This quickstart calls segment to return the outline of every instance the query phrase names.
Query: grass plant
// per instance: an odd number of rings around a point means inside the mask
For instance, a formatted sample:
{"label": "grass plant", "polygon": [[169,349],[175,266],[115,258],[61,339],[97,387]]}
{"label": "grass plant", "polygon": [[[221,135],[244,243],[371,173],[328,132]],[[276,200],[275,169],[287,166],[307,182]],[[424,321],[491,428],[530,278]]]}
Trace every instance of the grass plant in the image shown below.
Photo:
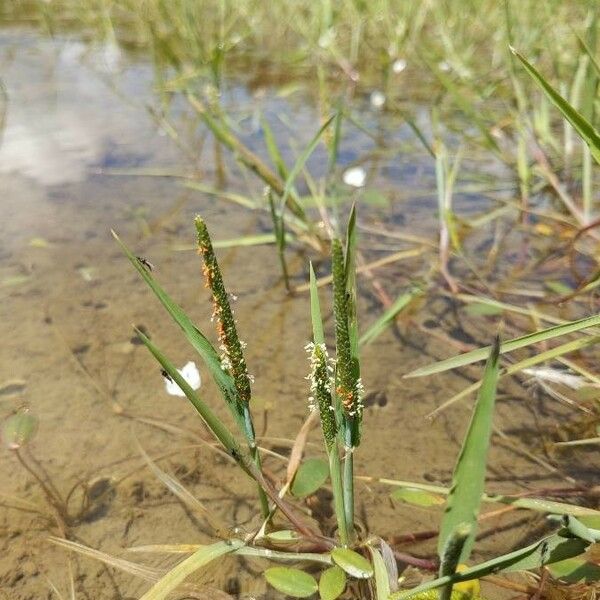
{"label": "grass plant", "polygon": [[[192,575],[227,555],[266,560],[275,565],[264,570],[266,582],[281,593],[294,597],[401,599],[412,597],[455,600],[480,593],[462,584],[514,572],[574,572],[588,564],[585,552],[600,540],[596,509],[561,502],[542,492],[537,498],[485,493],[485,478],[497,387],[502,379],[557,360],[597,387],[600,379],[569,356],[597,344],[600,316],[569,319],[530,303],[532,298],[548,304],[572,301],[580,310],[599,282],[596,256],[599,220],[594,195],[594,163],[600,163],[598,112],[597,7],[588,1],[497,3],[481,0],[412,3],[381,0],[369,3],[342,0],[338,3],[287,2],[160,0],[62,0],[50,3],[24,0],[1,6],[0,15],[9,20],[33,19],[53,33],[77,27],[108,44],[152,50],[157,67],[157,84],[168,108],[156,118],[174,139],[179,137],[167,114],[170,100],[181,95],[214,140],[220,173],[224,148],[268,189],[259,197],[218,189],[187,173],[176,175],[185,186],[267,214],[274,232],[213,243],[204,219],[196,218],[197,248],[202,257],[206,284],[212,296],[217,345],[163,289],[147,266],[114,234],[123,252],[203,361],[232,417],[235,429],[217,415],[210,400],[191,388],[156,342],[138,329],[139,339],[184,393],[222,450],[256,486],[256,507],[262,523],[251,531],[234,535],[203,506],[196,506],[212,528],[216,540],[209,545],[155,546],[154,551],[189,555],[167,573],[107,557],[67,539],[55,539],[59,545],[85,553],[154,582],[143,599],[165,599]],[[431,417],[477,391],[470,422],[455,465],[451,487],[355,475],[354,455],[360,452],[363,398],[359,349],[373,341],[414,303],[430,295],[441,295],[478,316],[502,314],[515,332],[508,339],[415,369],[407,377],[429,376],[488,360],[481,379],[440,404]],[[279,489],[263,470],[252,412],[252,383],[215,248],[268,242],[275,245],[286,291],[310,294],[312,341],[309,345],[311,407],[320,423],[326,461],[289,460],[289,478]],[[412,245],[380,259],[365,261],[356,241],[361,225],[352,206],[345,235],[340,234],[339,207],[351,194],[336,189],[343,130],[350,126],[373,135],[345,98],[378,90],[385,87],[385,110],[406,120],[425,149],[436,175],[438,240],[389,231],[380,235]],[[317,79],[321,118],[308,142],[288,162],[268,119],[261,117],[264,153],[251,149],[218,99],[230,73],[242,71],[252,61],[305,80]],[[356,480],[392,486],[392,496],[409,503],[444,507],[437,536],[436,576],[410,589],[398,589],[397,564],[390,549],[394,541],[362,532],[355,521]],[[553,515],[554,532],[527,545],[469,567],[484,502]],[[554,294],[534,295],[525,278],[555,258],[553,249],[528,261],[527,248],[502,282],[485,274],[494,273],[510,233],[501,233],[507,219],[528,240],[541,231],[566,238],[570,250],[561,257],[570,281],[545,282]],[[514,174],[517,200],[493,196],[494,210],[461,219],[454,197],[461,192],[489,190],[485,178],[462,182],[459,167],[484,155]],[[21,448],[30,435],[31,422],[21,416],[8,421],[4,434],[21,465],[33,475],[53,510],[67,526],[87,513],[69,514],[58,491],[22,457]],[[319,280],[310,264],[309,281],[297,286],[285,256],[293,242],[330,256],[331,272]],[[423,256],[434,266],[403,281],[403,289],[393,302],[373,272],[379,267]],[[421,82],[410,90],[410,101],[423,102],[435,94],[434,136],[421,130],[404,106],[399,78],[404,65]],[[299,496],[310,496],[330,480],[337,530],[328,533],[323,523],[308,523]],[[385,310],[359,335],[357,274],[363,275]],[[328,344],[317,288],[332,282],[334,342]],[[320,182],[308,171],[308,160],[323,143],[327,150],[327,166]],[[146,458],[156,476],[184,502],[194,504],[193,496]],[[481,261],[468,236],[493,228],[491,249]],[[574,256],[579,252],[597,265],[591,276],[580,277]],[[429,563],[408,553],[402,560],[418,568]],[[598,443],[597,436],[564,444]],[[512,363],[502,362],[516,351],[522,351]],[[301,180],[311,193],[302,197]],[[295,485],[304,491],[290,499]]]}
{"label": "grass plant", "polygon": [[[163,576],[143,595],[144,600],[165,598],[191,575],[224,555],[254,556],[299,564],[310,563],[323,565],[319,583],[313,576],[313,571],[291,566],[275,566],[264,570],[266,581],[279,592],[294,597],[310,597],[318,592],[321,598],[353,597],[397,600],[440,589],[440,599],[457,598],[454,586],[505,572],[535,570],[571,558],[581,557],[590,544],[600,541],[600,531],[584,524],[587,517],[597,518],[597,511],[561,503],[485,495],[486,458],[491,436],[493,412],[502,346],[498,340],[489,348],[473,354],[467,360],[474,360],[489,354],[479,393],[455,468],[451,490],[409,482],[391,482],[397,493],[407,487],[414,491],[404,497],[421,504],[428,493],[441,494],[444,511],[438,537],[438,577],[409,590],[397,590],[395,567],[385,562],[373,534],[365,537],[354,527],[354,474],[352,457],[359,447],[362,405],[355,298],[355,212],[351,213],[345,247],[339,239],[332,240],[331,249],[334,288],[335,356],[329,359],[314,270],[310,267],[310,296],[313,341],[307,348],[310,355],[310,406],[320,420],[337,522],[337,534],[331,537],[306,525],[294,504],[285,498],[285,489],[277,491],[263,474],[255,442],[250,403],[250,382],[223,281],[204,220],[197,218],[198,245],[204,261],[204,277],[213,296],[215,321],[223,352],[220,357],[208,339],[167,294],[151,273],[117,236],[124,253],[200,355],[232,413],[248,449],[244,449],[228,426],[218,418],[206,399],[193,390],[155,343],[139,330],[137,334],[162,367],[181,388],[210,431],[243,472],[258,483],[258,505],[263,507],[264,525],[242,536],[227,537],[207,546],[197,547],[189,556]],[[520,502],[522,507],[558,515],[558,531],[532,544],[471,567],[462,567],[473,549],[481,502]],[[540,335],[558,335],[595,325],[595,320],[566,325]],[[302,545],[304,552],[271,545],[275,540],[287,537]],[[272,519],[279,510],[289,524],[283,529]],[[324,485],[321,477],[303,473],[317,487]],[[179,495],[187,493],[172,481],[169,488]],[[190,546],[181,546],[177,551],[190,553]],[[223,525],[214,530],[224,535]],[[410,564],[412,557],[407,555],[403,558]]]}

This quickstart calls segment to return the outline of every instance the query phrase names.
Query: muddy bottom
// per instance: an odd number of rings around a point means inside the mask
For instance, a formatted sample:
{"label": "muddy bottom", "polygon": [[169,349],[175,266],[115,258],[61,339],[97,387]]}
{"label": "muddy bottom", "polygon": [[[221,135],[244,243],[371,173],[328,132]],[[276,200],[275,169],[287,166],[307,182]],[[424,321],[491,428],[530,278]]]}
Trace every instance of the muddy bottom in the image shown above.
{"label": "muddy bottom", "polygon": [[[179,144],[161,130],[143,104],[154,102],[151,65],[101,48],[89,48],[72,39],[49,41],[19,30],[0,33],[0,62],[9,100],[0,153],[0,340],[0,417],[26,405],[39,419],[39,429],[28,450],[65,500],[70,522],[61,529],[40,488],[8,449],[0,451],[0,596],[14,600],[69,597],[71,584],[78,599],[139,598],[152,579],[182,557],[128,550],[154,544],[204,544],[212,539],[204,521],[175,498],[146,467],[139,446],[233,528],[255,527],[257,507],[253,486],[215,449],[193,409],[181,398],[168,395],[158,365],[133,335],[132,324],[144,329],[178,367],[194,359],[201,369],[204,397],[228,423],[230,418],[199,360],[114,243],[109,231],[113,227],[137,254],[152,262],[157,279],[214,340],[209,299],[202,282],[199,256],[181,247],[194,245],[193,215],[202,214],[216,241],[270,231],[268,217],[182,186],[176,178],[107,173],[112,169],[184,170],[190,165]],[[495,328],[494,319],[459,319],[449,300],[434,295],[413,315],[387,331],[363,351],[363,378],[369,401],[365,411],[363,441],[354,460],[357,475],[447,484],[468,420],[470,401],[452,408],[432,422],[425,415],[480,375],[479,368],[422,379],[403,380],[404,373],[432,360],[454,354],[464,345],[487,345]],[[285,292],[273,246],[227,247],[218,251],[227,286],[237,297],[235,308],[241,336],[248,343],[247,362],[255,378],[253,407],[261,445],[285,457],[307,413],[307,360],[303,348],[311,335],[308,297],[301,293],[289,298]],[[580,450],[549,457],[543,451],[556,423],[573,419],[572,410],[509,381],[502,386],[494,425],[506,436],[495,436],[490,459],[488,491],[513,493],[569,485],[566,476],[589,482],[591,455]],[[384,190],[386,204],[358,206],[361,221],[366,225],[386,216],[412,233],[430,235],[436,228],[432,166],[420,153],[373,166],[372,187]],[[388,537],[437,528],[441,512],[391,501],[388,486],[357,481],[357,514],[365,531]],[[318,117],[302,98],[281,99],[276,88],[263,90],[258,98],[241,86],[230,86],[229,99],[252,140],[252,119],[259,104],[266,114],[289,117],[274,128],[301,148],[313,134]],[[218,589],[243,598],[274,598],[265,588],[261,561],[226,559],[199,577],[206,595],[173,595],[178,598],[220,598]],[[475,558],[486,558],[521,544],[544,529],[543,517],[514,511],[489,520]],[[143,579],[53,545],[49,536],[62,536],[112,556],[150,566]],[[413,270],[426,268],[424,258],[415,258],[376,274],[392,296]],[[373,141],[349,131],[341,161],[350,164],[373,152]],[[368,278],[361,278],[361,323],[370,324],[381,310]],[[309,255],[298,245],[288,252],[294,285],[306,281]],[[223,173],[215,167],[212,145],[207,142],[198,159],[204,182],[211,187]],[[246,176],[225,156],[226,185],[232,190],[248,190]],[[309,506],[331,528],[330,497],[326,491]],[[265,452],[264,468],[276,478],[285,476],[285,462]],[[401,548],[421,557],[432,554],[435,540]],[[322,456],[321,442],[315,429],[307,447],[306,456]],[[417,187],[431,191],[426,199],[410,200]],[[557,465],[555,470],[531,459],[526,452]],[[328,307],[329,290],[323,290],[322,303]],[[371,259],[382,255],[378,248],[370,248]],[[319,272],[327,273],[327,261],[320,261]],[[399,124],[398,140],[406,133]]]}

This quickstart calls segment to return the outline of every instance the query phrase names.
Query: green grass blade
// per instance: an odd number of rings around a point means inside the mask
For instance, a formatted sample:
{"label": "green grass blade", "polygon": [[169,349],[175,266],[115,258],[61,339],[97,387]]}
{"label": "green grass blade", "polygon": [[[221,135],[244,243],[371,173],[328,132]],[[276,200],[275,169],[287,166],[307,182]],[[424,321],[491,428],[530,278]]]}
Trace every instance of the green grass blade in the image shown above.
{"label": "green grass blade", "polygon": [[267,188],[266,193],[275,234],[278,254],[280,265],[285,286],[287,291],[290,292],[290,287],[289,276],[285,257],[286,243],[286,233],[283,213],[277,215],[277,209],[270,188]]}
{"label": "green grass blade", "polygon": [[263,130],[266,147],[270,157],[279,175],[284,182],[288,178],[289,172],[275,139],[273,132],[267,120],[262,115],[261,120],[261,126]]}
{"label": "green grass blade", "polygon": [[313,335],[313,340],[315,344],[323,344],[325,343],[323,326],[316,278],[313,267],[311,262],[309,266],[310,274],[310,298],[311,316]]}
{"label": "green grass blade", "polygon": [[[589,517],[600,518],[600,511],[592,508],[569,504],[541,498],[529,497],[516,497],[508,495],[504,495],[482,494],[482,501],[489,503],[497,503],[511,505],[515,507],[543,513],[563,514],[581,517]],[[392,479],[363,476],[357,476],[357,479],[373,483],[376,482],[386,485],[402,488],[421,490],[435,494],[447,495],[450,491],[447,487],[416,482],[396,480]]]}
{"label": "green grass blade", "polygon": [[163,368],[181,389],[194,407],[215,437],[224,447],[227,453],[234,456],[240,452],[238,442],[226,426],[212,410],[189,385],[176,368],[149,338],[140,331],[136,329],[137,335]]}
{"label": "green grass blade", "polygon": [[414,299],[423,294],[423,290],[418,287],[414,287],[402,294],[401,294],[391,306],[381,315],[376,320],[361,337],[359,340],[360,345],[370,344],[389,326],[399,313],[401,313]]}
{"label": "green grass blade", "polygon": [[[546,341],[591,327],[600,325],[600,315],[595,315],[528,334],[502,343],[500,347],[500,354],[507,353],[539,342]],[[405,375],[406,378],[425,376],[438,373],[477,362],[486,358],[489,354],[491,347],[488,346],[419,368]]]}
{"label": "green grass blade", "polygon": [[317,146],[323,134],[333,121],[336,115],[332,115],[321,127],[307,146],[298,158],[289,173],[284,185],[283,194],[281,195],[280,206],[280,212],[282,212],[285,207],[289,197],[293,190],[294,182],[296,178],[302,170],[306,162]]}
{"label": "green grass blade", "polygon": [[[582,337],[534,355],[517,362],[502,370],[500,377],[510,376],[536,365],[545,362],[560,358],[564,355],[580,350],[588,346],[596,344],[600,341],[600,336],[595,336],[591,337]],[[444,402],[427,416],[431,418],[436,416],[453,404],[479,389],[481,385],[482,381],[476,381]]]}
{"label": "green grass blade", "polygon": [[491,433],[499,368],[499,340],[496,340],[487,363],[483,377],[481,389],[461,451],[454,470],[452,487],[447,502],[438,540],[438,554],[441,558],[449,538],[456,529],[465,525],[470,526],[470,532],[461,550],[459,562],[464,563],[468,558],[474,542],[480,505],[485,483],[486,461]]}
{"label": "green grass blade", "polygon": [[388,600],[404,600],[420,593],[447,585],[480,578],[492,574],[503,572],[513,572],[533,569],[579,555],[589,546],[589,542],[576,538],[566,538],[559,534],[554,534],[525,547],[448,576],[441,577],[425,583],[406,591],[401,591],[391,594]]}
{"label": "green grass blade", "polygon": [[338,158],[340,142],[341,142],[343,113],[342,99],[338,103],[333,129],[333,136],[330,144],[328,166],[328,173],[331,174],[335,168]]}
{"label": "green grass blade", "polygon": [[210,342],[197,328],[186,314],[170,297],[156,281],[153,276],[113,231],[113,235],[123,251],[138,272],[154,293],[169,314],[182,330],[190,343],[202,358],[241,429],[245,430],[244,411],[240,402],[234,380],[229,374],[222,369],[220,357]]}
{"label": "green grass blade", "polygon": [[600,164],[600,135],[589,121],[582,116],[566,99],[561,96],[527,60],[517,51],[511,47],[511,51],[519,60],[529,74],[543,90],[549,99],[558,109],[571,125],[588,145],[592,154],[596,161]]}
{"label": "green grass blade", "polygon": [[211,562],[227,554],[234,552],[243,546],[244,542],[235,539],[231,540],[218,542],[209,546],[202,547],[189,557],[173,568],[163,577],[147,592],[142,596],[141,600],[163,600],[185,580],[190,575]]}

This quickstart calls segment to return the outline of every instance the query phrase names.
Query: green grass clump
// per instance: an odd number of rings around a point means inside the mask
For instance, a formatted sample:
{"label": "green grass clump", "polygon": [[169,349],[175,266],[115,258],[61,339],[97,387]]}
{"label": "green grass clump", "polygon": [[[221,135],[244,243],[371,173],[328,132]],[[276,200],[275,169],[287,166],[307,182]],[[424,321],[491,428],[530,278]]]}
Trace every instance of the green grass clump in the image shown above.
{"label": "green grass clump", "polygon": [[[552,505],[563,512],[559,531],[533,544],[471,567],[463,567],[472,550],[481,501],[504,501],[483,494],[496,388],[499,372],[500,344],[497,340],[490,353],[470,425],[456,463],[452,487],[448,494],[439,534],[439,575],[412,590],[398,590],[378,547],[386,542],[372,536],[364,536],[354,528],[354,487],[353,456],[360,442],[361,398],[354,262],[356,237],[354,210],[350,217],[345,248],[339,240],[332,241],[332,258],[336,354],[332,359],[328,355],[314,271],[310,268],[311,314],[313,341],[307,348],[310,354],[310,405],[320,419],[338,528],[333,536],[307,526],[294,505],[285,497],[293,478],[279,491],[264,476],[254,438],[246,365],[222,276],[204,220],[196,218],[199,250],[203,258],[205,278],[213,297],[218,336],[228,359],[225,363],[202,333],[164,291],[137,257],[119,240],[126,255],[204,360],[232,411],[248,444],[248,453],[200,395],[189,387],[170,361],[147,336],[138,331],[141,340],[181,388],[213,434],[246,475],[257,481],[263,517],[262,525],[242,536],[228,537],[199,549],[170,571],[142,597],[146,600],[164,599],[190,575],[225,554],[267,558],[273,561],[309,561],[324,567],[320,583],[308,571],[281,565],[265,570],[266,580],[276,589],[293,597],[309,597],[318,590],[322,598],[333,600],[346,592],[346,597],[400,600],[410,597],[438,597],[442,600],[463,600],[468,590],[469,597],[478,597],[476,580],[491,574],[532,569],[567,558],[580,556],[591,543],[600,540],[600,532],[588,527],[568,512],[577,513],[577,507]],[[327,473],[321,460],[312,458],[301,464],[302,485],[295,486],[301,498],[320,488]],[[277,529],[274,519],[275,512],[282,512],[290,529]],[[403,560],[421,565],[421,561],[407,554]],[[536,510],[547,510],[541,502],[530,504]],[[221,525],[214,535],[227,536]],[[286,540],[295,546],[276,545]],[[297,551],[297,543],[308,551]],[[414,494],[420,484],[412,484]]]}

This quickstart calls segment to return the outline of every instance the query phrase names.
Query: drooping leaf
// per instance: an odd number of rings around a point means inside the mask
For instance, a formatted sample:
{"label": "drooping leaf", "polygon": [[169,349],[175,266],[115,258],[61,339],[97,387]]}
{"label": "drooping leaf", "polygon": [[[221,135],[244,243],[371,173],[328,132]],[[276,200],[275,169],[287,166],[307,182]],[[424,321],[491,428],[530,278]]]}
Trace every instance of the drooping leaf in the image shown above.
{"label": "drooping leaf", "polygon": [[592,155],[600,165],[600,135],[589,121],[580,113],[548,83],[544,77],[517,51],[511,47],[511,51],[520,61],[528,73],[542,89],[550,100],[558,109],[589,147]]}
{"label": "drooping leaf", "polygon": [[289,596],[297,598],[306,598],[316,593],[318,589],[318,585],[315,579],[310,575],[296,568],[280,567],[273,567],[265,570],[264,575],[269,584],[277,590]]}
{"label": "drooping leaf", "polygon": [[211,562],[224,555],[234,552],[243,546],[244,542],[240,540],[233,539],[225,541],[218,542],[209,546],[202,547],[189,557],[172,569],[163,577],[147,592],[142,596],[141,600],[163,600],[173,591],[190,575]]}
{"label": "drooping leaf", "polygon": [[305,497],[314,493],[325,483],[329,475],[329,467],[327,461],[317,458],[311,458],[304,461],[300,466],[295,476],[290,490],[293,495],[297,497]]}
{"label": "drooping leaf", "polygon": [[335,600],[343,593],[346,586],[346,574],[339,566],[335,565],[334,566],[324,571],[323,572],[319,580],[319,593],[321,600]]}
{"label": "drooping leaf", "polygon": [[442,520],[438,542],[438,554],[441,558],[450,535],[460,526],[470,526],[470,533],[462,546],[458,562],[466,563],[474,542],[478,515],[485,482],[486,460],[491,433],[499,366],[499,340],[496,340],[489,357],[483,377],[481,389],[461,451],[454,470],[452,487],[447,500],[447,506]]}
{"label": "drooping leaf", "polygon": [[331,552],[331,556],[334,562],[344,570],[349,575],[355,578],[364,579],[372,577],[374,572],[373,567],[366,558],[354,551],[348,548],[334,548]]}

